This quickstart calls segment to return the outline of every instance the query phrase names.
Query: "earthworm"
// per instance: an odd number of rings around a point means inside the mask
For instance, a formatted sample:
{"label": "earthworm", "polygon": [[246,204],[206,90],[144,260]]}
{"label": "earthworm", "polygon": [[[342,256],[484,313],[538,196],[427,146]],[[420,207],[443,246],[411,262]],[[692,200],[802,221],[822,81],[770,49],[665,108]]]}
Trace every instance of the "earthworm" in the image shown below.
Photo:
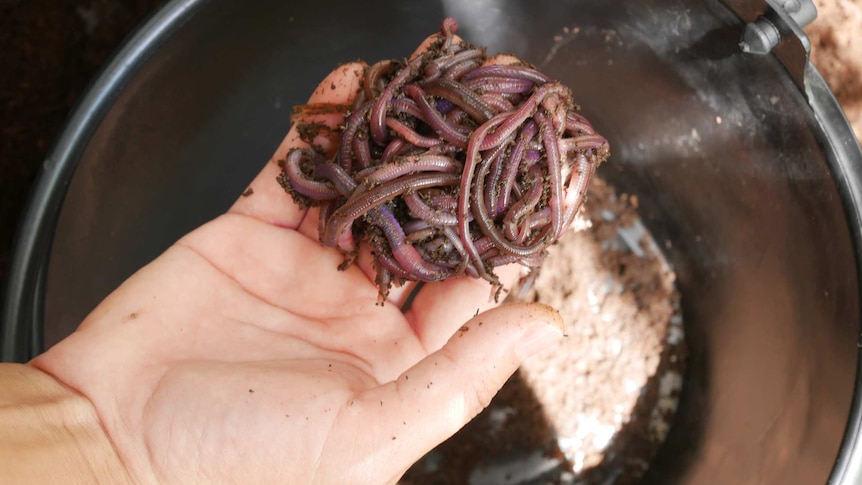
{"label": "earthworm", "polygon": [[530,140],[538,133],[538,128],[532,120],[527,122],[520,132],[509,158],[510,162],[504,168],[504,173],[502,174],[503,186],[499,193],[500,193],[497,206],[493,207],[493,215],[496,217],[510,206],[510,196],[518,174],[518,169],[523,166],[522,161],[525,156],[526,144]]}
{"label": "earthworm", "polygon": [[376,99],[371,107],[371,115],[369,124],[371,133],[375,142],[379,144],[384,144],[388,136],[385,128],[385,121],[388,104],[393,98],[396,90],[401,88],[404,83],[411,77],[415,77],[417,71],[423,59],[421,55],[413,60],[394,77],[386,86],[380,95]]}
{"label": "earthworm", "polygon": [[432,173],[430,174],[417,174],[396,179],[386,184],[382,184],[361,193],[356,193],[346,202],[332,213],[328,222],[325,233],[321,235],[322,242],[326,245],[334,247],[339,236],[341,236],[354,220],[363,215],[373,208],[391,200],[409,190],[417,190],[429,187],[435,187],[456,184],[459,180],[459,175],[449,174]]}
{"label": "earthworm", "polygon": [[416,243],[428,240],[433,238],[437,233],[436,229],[432,227],[428,227],[417,231],[407,232],[405,228],[406,237],[407,241],[412,243]]}
{"label": "earthworm", "polygon": [[442,155],[422,154],[424,155],[409,156],[401,157],[392,163],[380,166],[371,167],[369,174],[363,176],[362,171],[359,175],[359,180],[368,185],[374,185],[393,180],[398,177],[409,174],[413,172],[434,172],[457,173],[461,173],[461,168],[460,164],[450,157]]}
{"label": "earthworm", "polygon": [[437,226],[448,226],[457,224],[457,217],[454,213],[450,213],[446,211],[436,210],[428,206],[416,192],[404,194],[404,200],[412,216],[426,221]]}
{"label": "earthworm", "polygon": [[482,93],[507,94],[522,94],[528,91],[534,87],[534,83],[527,80],[503,78],[478,78],[464,83],[463,86],[468,89],[481,89]]}
{"label": "earthworm", "polygon": [[395,118],[387,118],[385,121],[385,126],[391,129],[394,133],[413,145],[423,148],[429,148],[437,144],[442,143],[441,139],[431,136],[425,136],[421,135],[411,128]]}
{"label": "earthworm", "polygon": [[[348,116],[344,125],[342,139],[345,140],[351,140],[356,137],[358,131],[363,122],[365,116],[369,108],[368,106],[355,112]],[[339,149],[339,158],[341,166],[347,170],[351,170],[351,160],[353,144],[349,142],[345,143],[342,142]]]}
{"label": "earthworm", "polygon": [[461,179],[457,212],[458,220],[457,229],[463,245],[471,261],[475,265],[480,276],[495,285],[499,284],[499,278],[486,268],[473,241],[467,218],[470,208],[471,191],[475,171],[481,159],[480,148],[482,143],[489,132],[505,122],[510,117],[509,113],[501,113],[492,118],[478,128],[473,134],[468,145],[465,164]]}
{"label": "earthworm", "polygon": [[465,49],[457,54],[450,56],[438,58],[428,63],[425,71],[426,79],[433,79],[439,76],[442,71],[446,71],[457,64],[469,64],[464,61],[469,61],[483,57],[483,52],[479,49]]}
{"label": "earthworm", "polygon": [[564,200],[561,176],[561,163],[557,140],[553,127],[545,114],[540,111],[535,113],[534,117],[539,127],[539,134],[543,140],[546,154],[547,172],[548,183],[550,191],[550,195],[548,200],[548,204],[551,209],[551,222],[553,238],[558,239],[562,232],[563,220],[562,214],[564,210],[562,206]]}
{"label": "earthworm", "polygon": [[445,120],[442,115],[430,104],[426,98],[426,94],[419,86],[413,85],[408,85],[404,87],[404,92],[414,100],[420,111],[425,117],[423,120],[426,124],[430,125],[441,138],[450,143],[460,148],[466,147],[468,137],[466,134],[459,132],[457,128]]}
{"label": "earthworm", "polygon": [[494,114],[493,108],[486,103],[477,92],[468,89],[463,85],[458,82],[448,79],[436,79],[424,84],[425,91],[429,94],[438,96],[451,102],[462,109],[476,120],[480,122],[490,119]]}
{"label": "earthworm", "polygon": [[395,138],[387,145],[382,154],[380,158],[380,163],[383,165],[387,164],[390,160],[404,149],[410,145],[404,140],[400,138]]}
{"label": "earthworm", "polygon": [[[579,112],[572,91],[526,64],[502,65],[489,64],[485,49],[454,40],[458,22],[446,18],[435,42],[423,53],[407,61],[383,60],[366,68],[363,83],[338,130],[339,145],[331,159],[311,148],[295,148],[286,155],[278,181],[302,207],[320,205],[319,237],[323,245],[340,249],[346,256],[344,268],[356,257],[357,243],[371,246],[381,302],[392,285],[411,280],[429,282],[462,276],[482,278],[501,288],[494,267],[515,262],[531,269],[530,279],[535,277],[549,247],[571,226],[585,197],[587,183],[597,167],[609,157],[609,144]],[[308,113],[315,113],[315,105],[307,106]]]}
{"label": "earthworm", "polygon": [[539,85],[550,82],[550,78],[535,70],[524,66],[510,65],[486,65],[478,68],[462,77],[462,81],[468,81],[475,78],[486,77],[496,77],[521,80],[527,80]]}
{"label": "earthworm", "polygon": [[301,165],[304,158],[313,160],[316,154],[308,148],[304,150],[294,150],[289,153],[284,164],[284,173],[293,192],[317,201],[323,201],[335,199],[339,197],[339,192],[330,184],[308,178],[302,170]]}
{"label": "earthworm", "polygon": [[481,96],[484,101],[490,106],[498,111],[510,111],[514,109],[514,107],[511,102],[501,95],[494,93],[486,93]]}
{"label": "earthworm", "polygon": [[454,80],[458,80],[465,74],[475,69],[481,65],[480,63],[475,61],[471,61],[455,65],[443,73],[442,77],[446,79]]}
{"label": "earthworm", "polygon": [[380,92],[385,86],[385,82],[382,81],[382,76],[390,70],[393,63],[391,60],[383,60],[372,65],[365,71],[365,78],[364,87],[366,99],[373,99],[378,93],[374,90],[378,87]]}
{"label": "earthworm", "polygon": [[388,206],[382,206],[371,211],[371,220],[382,230],[388,241],[394,258],[402,268],[409,269],[410,275],[422,281],[437,281],[445,278],[451,274],[450,270],[438,266],[425,260],[413,246],[406,243],[406,238],[401,225]]}
{"label": "earthworm", "polygon": [[356,190],[356,183],[350,175],[342,168],[338,165],[331,163],[323,163],[315,166],[314,173],[315,177],[329,181],[336,190],[344,197],[348,197]]}

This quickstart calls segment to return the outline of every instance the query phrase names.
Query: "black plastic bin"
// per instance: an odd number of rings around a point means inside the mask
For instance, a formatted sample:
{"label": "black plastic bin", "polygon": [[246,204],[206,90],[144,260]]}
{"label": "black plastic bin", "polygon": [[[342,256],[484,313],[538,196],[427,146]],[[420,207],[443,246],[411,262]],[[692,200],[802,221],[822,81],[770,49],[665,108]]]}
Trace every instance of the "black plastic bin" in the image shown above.
{"label": "black plastic bin", "polygon": [[860,323],[859,245],[862,202],[862,153],[836,101],[815,68],[806,62],[802,43],[789,31],[772,55],[743,54],[738,45],[745,25],[767,11],[766,3],[710,0],[582,1],[328,1],[324,2],[172,0],[122,48],[76,111],[44,167],[15,250],[3,307],[2,359],[23,361],[70,333],[87,312],[123,280],[183,234],[225,210],[266,161],[288,129],[291,107],[304,101],[319,79],[341,61],[404,56],[449,14],[460,21],[459,35],[497,51],[513,52],[572,87],[585,114],[612,143],[613,156],[601,173],[620,189],[639,196],[642,217],[658,241],[673,241],[666,255],[677,272],[691,356],[679,411],[667,441],[645,477],[645,483],[768,483],[773,484],[860,483],[862,476],[858,374]]}

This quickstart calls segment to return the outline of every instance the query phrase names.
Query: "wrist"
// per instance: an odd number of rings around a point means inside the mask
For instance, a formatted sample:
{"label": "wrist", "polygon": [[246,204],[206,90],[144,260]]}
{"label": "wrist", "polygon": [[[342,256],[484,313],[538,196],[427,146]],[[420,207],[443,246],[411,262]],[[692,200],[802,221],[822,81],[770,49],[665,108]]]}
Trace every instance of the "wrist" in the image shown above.
{"label": "wrist", "polygon": [[29,365],[17,364],[0,364],[0,467],[7,483],[131,483],[130,479],[117,453],[101,425],[94,407],[88,399],[65,386],[49,375]]}

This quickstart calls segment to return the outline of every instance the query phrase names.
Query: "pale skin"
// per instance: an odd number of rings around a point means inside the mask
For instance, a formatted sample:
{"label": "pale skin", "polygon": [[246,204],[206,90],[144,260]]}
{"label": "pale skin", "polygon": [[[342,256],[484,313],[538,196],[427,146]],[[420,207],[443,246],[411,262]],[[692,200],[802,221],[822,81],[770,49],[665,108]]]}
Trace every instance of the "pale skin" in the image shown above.
{"label": "pale skin", "polygon": [[[332,483],[375,484],[396,482],[413,462],[457,431],[482,409],[525,358],[562,337],[562,324],[555,310],[536,304],[494,305],[487,282],[462,278],[424,286],[406,313],[399,309],[413,285],[393,290],[385,306],[379,306],[370,255],[362,251],[356,264],[344,271],[336,269],[343,256],[317,242],[317,212],[301,210],[275,181],[287,150],[302,145],[294,128],[252,183],[253,195],[240,198],[229,212],[188,234],[120,286],[89,315],[76,332],[26,365],[0,364],[0,469],[8,483]],[[348,103],[356,91],[363,65],[341,65],[321,83],[308,102]],[[517,268],[500,268],[500,278],[511,283],[517,276]],[[336,127],[342,119],[330,115],[316,119]]]}

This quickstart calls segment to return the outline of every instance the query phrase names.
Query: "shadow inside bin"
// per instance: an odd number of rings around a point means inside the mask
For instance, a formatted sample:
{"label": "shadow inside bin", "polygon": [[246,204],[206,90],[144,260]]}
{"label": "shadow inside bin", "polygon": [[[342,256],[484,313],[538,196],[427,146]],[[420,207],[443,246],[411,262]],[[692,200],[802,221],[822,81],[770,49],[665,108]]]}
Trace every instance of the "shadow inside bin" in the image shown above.
{"label": "shadow inside bin", "polygon": [[519,371],[513,375],[485,410],[454,436],[433,450],[409,470],[400,483],[407,485],[488,484],[546,484],[550,483],[621,484],[637,483],[661,444],[654,441],[649,430],[651,415],[659,400],[660,375],[670,366],[670,357],[679,350],[670,347],[662,354],[658,372],[647,382],[640,397],[630,413],[630,421],[616,433],[606,449],[607,453],[602,461],[577,473],[573,473],[573,464],[561,449],[554,429],[546,414],[542,403]]}

